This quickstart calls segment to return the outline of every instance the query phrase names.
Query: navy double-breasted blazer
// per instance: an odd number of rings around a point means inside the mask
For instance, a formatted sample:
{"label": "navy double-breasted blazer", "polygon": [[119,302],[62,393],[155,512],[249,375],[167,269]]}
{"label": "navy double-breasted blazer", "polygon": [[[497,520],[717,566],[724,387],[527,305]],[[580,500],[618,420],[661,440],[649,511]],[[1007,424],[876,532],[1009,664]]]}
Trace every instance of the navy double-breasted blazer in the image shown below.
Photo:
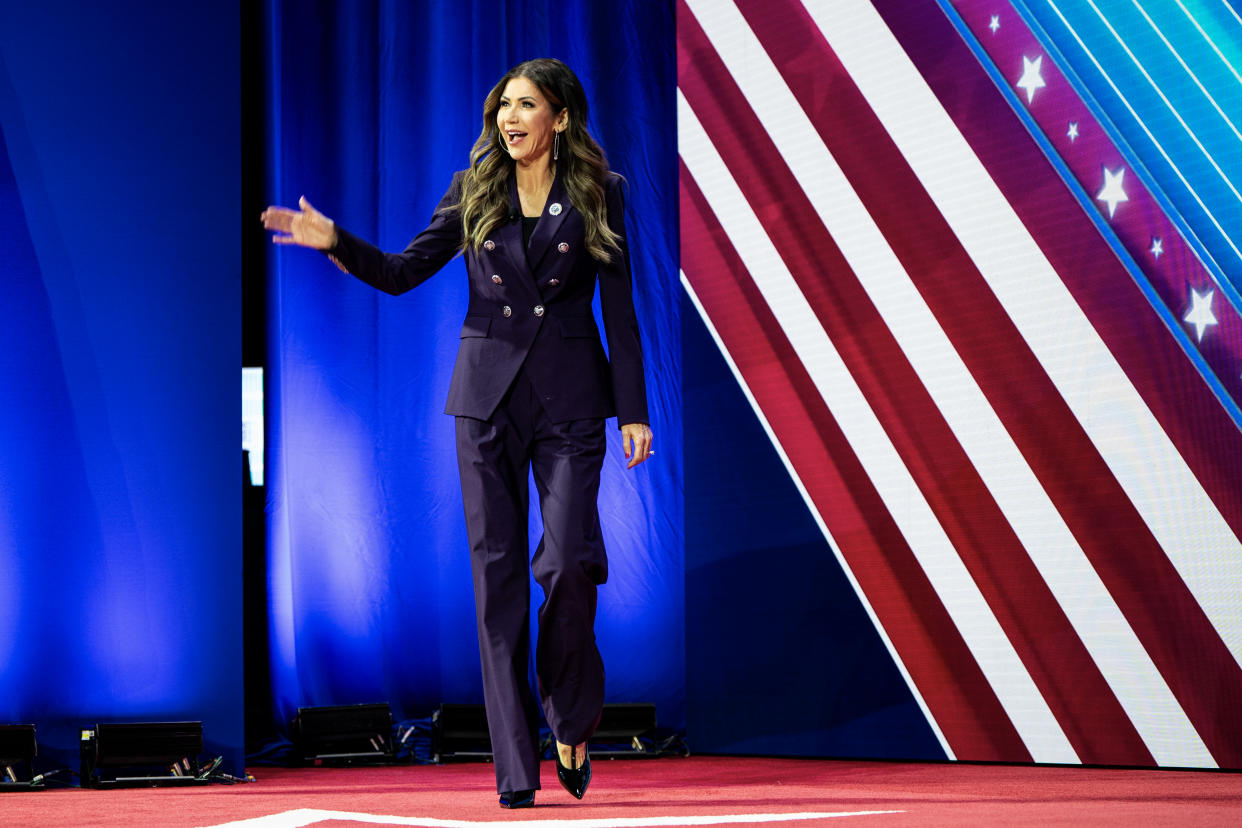
{"label": "navy double-breasted blazer", "polygon": [[[445,413],[489,420],[523,364],[552,422],[617,416],[619,424],[648,423],[642,351],[632,295],[632,280],[624,220],[623,179],[609,172],[605,181],[608,226],[620,237],[620,250],[608,264],[597,261],[586,249],[584,220],[569,199],[558,172],[528,248],[524,249],[516,180],[510,177],[511,220],[495,228],[480,249],[467,248],[464,254],[469,284],[469,298]],[[459,201],[462,173],[458,172],[427,227],[399,254],[388,254],[338,227],[338,244],[328,252],[345,270],[383,291],[396,295],[417,286],[442,268],[460,248],[463,236],[460,218],[453,206]],[[609,353],[606,359],[591,307],[597,283]]]}

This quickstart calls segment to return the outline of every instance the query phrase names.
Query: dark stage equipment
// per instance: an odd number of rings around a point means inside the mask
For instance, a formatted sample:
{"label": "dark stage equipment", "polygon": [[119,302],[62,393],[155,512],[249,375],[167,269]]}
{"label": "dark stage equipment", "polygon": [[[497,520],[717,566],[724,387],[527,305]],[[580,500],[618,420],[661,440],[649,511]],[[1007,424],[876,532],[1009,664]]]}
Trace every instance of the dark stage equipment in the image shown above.
{"label": "dark stage equipment", "polygon": [[[492,753],[484,705],[442,704],[432,717],[431,742],[431,761],[438,763],[450,760],[491,759]],[[657,728],[655,705],[650,703],[605,704],[597,730],[590,740],[591,755],[614,757],[663,755],[646,737]],[[544,741],[545,750],[552,750],[552,736]]]}
{"label": "dark stage equipment", "polygon": [[38,752],[34,724],[0,724],[0,790],[31,790],[37,787],[32,781],[34,774],[33,761]]}
{"label": "dark stage equipment", "polygon": [[600,722],[590,740],[591,754],[599,756],[633,756],[649,753],[651,746],[641,738],[650,734],[657,728],[655,705],[650,703],[605,704],[602,712]]}
{"label": "dark stage equipment", "polygon": [[291,728],[296,755],[303,763],[326,764],[389,763],[395,760],[395,747],[393,737],[393,721],[389,705],[385,703],[299,708]]}
{"label": "dark stage equipment", "polygon": [[484,705],[462,704],[442,704],[432,717],[431,740],[431,756],[433,762],[438,763],[454,759],[492,759],[492,750]]}
{"label": "dark stage equipment", "polygon": [[208,776],[215,766],[205,770],[199,766],[199,757],[203,749],[202,721],[191,722],[99,723],[92,729],[82,729],[80,744],[82,786],[95,788],[183,786],[209,784]]}

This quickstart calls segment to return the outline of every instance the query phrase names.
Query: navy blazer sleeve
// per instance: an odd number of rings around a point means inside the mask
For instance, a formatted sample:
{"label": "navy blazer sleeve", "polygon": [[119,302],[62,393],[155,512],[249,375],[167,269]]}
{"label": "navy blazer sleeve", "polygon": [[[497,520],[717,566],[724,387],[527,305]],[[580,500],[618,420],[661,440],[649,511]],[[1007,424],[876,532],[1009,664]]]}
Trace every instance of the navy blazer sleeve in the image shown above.
{"label": "navy blazer sleeve", "polygon": [[461,173],[456,173],[448,190],[439,203],[428,226],[412,240],[400,254],[386,253],[368,242],[339,227],[336,228],[337,240],[336,246],[325,252],[345,271],[380,290],[395,295],[408,291],[425,281],[441,269],[459,250],[462,240],[462,230],[459,215],[453,207],[459,200]]}
{"label": "navy blazer sleeve", "polygon": [[600,263],[598,275],[602,315],[608,344],[612,383],[618,424],[649,423],[641,342],[633,298],[632,274],[624,216],[624,179],[611,173],[606,180],[606,198],[607,218],[610,229],[619,236],[620,252],[614,254],[611,263]]}

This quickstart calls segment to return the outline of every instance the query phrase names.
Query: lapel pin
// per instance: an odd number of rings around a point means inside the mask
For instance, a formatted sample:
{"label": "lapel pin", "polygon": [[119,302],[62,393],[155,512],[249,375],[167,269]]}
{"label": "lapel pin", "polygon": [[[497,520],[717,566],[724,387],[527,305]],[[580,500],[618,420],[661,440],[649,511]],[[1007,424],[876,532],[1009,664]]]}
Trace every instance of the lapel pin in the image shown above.
{"label": "lapel pin", "polygon": [[486,240],[483,244],[484,249],[490,252],[495,249],[495,245],[494,241],[490,240]]}
{"label": "lapel pin", "polygon": [[560,253],[567,253],[569,249],[568,243],[562,242],[558,244],[557,249]]}
{"label": "lapel pin", "polygon": [[553,216],[559,215],[562,211],[562,205],[558,202],[553,202],[548,209],[549,214]]}

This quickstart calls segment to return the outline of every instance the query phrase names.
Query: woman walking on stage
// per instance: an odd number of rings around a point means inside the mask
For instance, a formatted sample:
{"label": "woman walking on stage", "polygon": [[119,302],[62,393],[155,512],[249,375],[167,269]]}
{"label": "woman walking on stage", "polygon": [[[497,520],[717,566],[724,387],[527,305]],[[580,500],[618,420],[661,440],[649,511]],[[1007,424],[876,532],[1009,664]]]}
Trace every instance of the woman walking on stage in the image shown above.
{"label": "woman walking on stage", "polygon": [[[301,198],[299,210],[270,206],[261,216],[277,242],[321,249],[343,269],[388,294],[408,291],[434,274],[459,251],[465,255],[470,295],[445,412],[456,417],[456,441],[473,576],[485,700],[501,807],[532,807],[539,784],[538,704],[527,680],[529,595],[527,524],[528,472],[533,469],[545,531],[529,566],[546,597],[539,610],[535,659],[539,698],[555,739],[558,779],[577,799],[583,796],[592,777],[586,742],[597,726],[603,705],[604,671],[594,634],[597,588],[608,576],[597,508],[600,469],[605,452],[605,418],[617,416],[629,469],[652,454],[641,347],[633,302],[621,177],[608,171],[603,153],[586,128],[588,105],[578,77],[560,60],[540,59],[521,63],[502,77],[484,101],[483,126],[466,170],[456,174],[428,225],[400,254],[385,253],[339,227]],[[591,307],[597,283],[610,355],[606,359]]]}

